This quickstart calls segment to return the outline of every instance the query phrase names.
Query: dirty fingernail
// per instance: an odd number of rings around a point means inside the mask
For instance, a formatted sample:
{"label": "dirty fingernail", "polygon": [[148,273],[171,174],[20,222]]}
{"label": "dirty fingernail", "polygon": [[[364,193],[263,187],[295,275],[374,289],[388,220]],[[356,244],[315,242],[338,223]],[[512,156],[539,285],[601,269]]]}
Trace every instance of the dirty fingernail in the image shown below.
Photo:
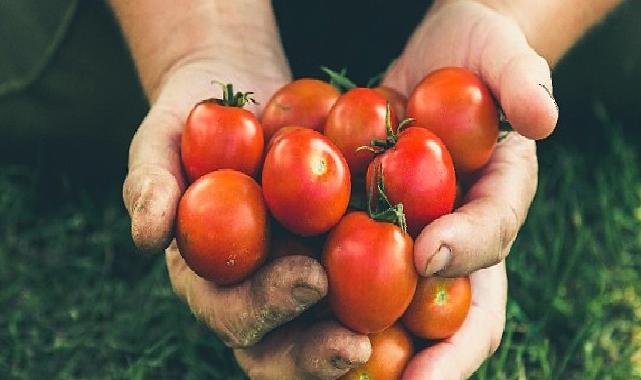
{"label": "dirty fingernail", "polygon": [[312,304],[318,301],[322,296],[320,292],[316,289],[305,286],[299,286],[292,289],[292,296],[299,304],[303,306],[307,306]]}
{"label": "dirty fingernail", "polygon": [[559,110],[559,108],[555,98],[550,90],[546,85],[539,83],[539,86],[543,88],[554,103],[554,104],[556,108],[558,112]]}
{"label": "dirty fingernail", "polygon": [[330,361],[333,366],[338,369],[348,369],[353,367],[353,363],[349,360],[341,357],[333,357]]}
{"label": "dirty fingernail", "polygon": [[428,262],[425,269],[425,276],[430,276],[445,269],[450,263],[452,259],[452,253],[450,248],[443,245],[438,250],[434,255]]}

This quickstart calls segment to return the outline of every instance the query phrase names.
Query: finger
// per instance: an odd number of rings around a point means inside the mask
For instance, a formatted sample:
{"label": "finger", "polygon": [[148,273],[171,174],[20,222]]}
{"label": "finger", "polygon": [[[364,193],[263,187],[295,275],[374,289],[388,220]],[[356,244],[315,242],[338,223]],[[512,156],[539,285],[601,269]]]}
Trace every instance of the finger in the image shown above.
{"label": "finger", "polygon": [[245,347],[253,345],[271,330],[291,320],[327,294],[327,279],[322,267],[316,260],[302,256],[290,256],[277,259],[257,272],[249,279],[239,285],[230,287],[219,287],[195,274],[187,265],[179,253],[175,243],[166,250],[166,260],[172,286],[178,295],[185,299],[194,314],[216,332],[229,347]]}
{"label": "finger", "polygon": [[505,270],[505,263],[501,262],[495,266],[475,272],[470,276],[472,284],[472,303],[468,316],[459,330],[450,338],[426,349],[415,356],[408,365],[403,378],[407,380],[421,379],[464,379],[469,377],[482,363],[486,359],[496,351],[500,343],[505,323],[505,308],[507,296],[507,280]]}
{"label": "finger", "polygon": [[[214,79],[233,82],[238,90],[250,90],[238,76],[228,75],[235,70],[228,70],[224,76],[213,70],[211,62],[195,60],[184,64],[166,75],[168,79],[162,86],[147,117],[143,120],[132,141],[129,152],[129,171],[123,187],[123,199],[131,219],[131,231],[134,242],[141,250],[158,250],[166,247],[171,238],[177,205],[185,185],[182,173],[180,157],[180,140],[185,121],[192,107],[201,100],[219,96],[221,90],[210,82]],[[256,100],[263,101],[277,85],[266,79],[256,95]],[[258,113],[259,105],[251,103],[245,107],[253,112]]]}
{"label": "finger", "polygon": [[299,323],[290,324],[270,334],[262,341],[249,349],[235,350],[234,352],[239,364],[251,379],[281,379],[285,380],[312,379],[335,379],[342,375],[352,368],[356,368],[364,364],[368,359],[371,353],[371,346],[367,336],[357,334],[341,326],[335,322],[321,322],[310,327]]}
{"label": "finger", "polygon": [[166,247],[171,237],[177,205],[184,186],[180,160],[180,139],[185,120],[191,106],[205,94],[198,91],[189,93],[186,84],[191,77],[188,70],[176,72],[171,79],[163,88],[157,100],[133,137],[129,152],[129,171],[123,187],[123,199],[131,219],[131,231],[134,242],[141,250],[158,250]]}
{"label": "finger", "polygon": [[508,137],[498,145],[490,162],[480,174],[479,180],[469,189],[464,201],[464,205],[452,213],[441,217],[425,227],[415,242],[415,264],[418,272],[428,277],[436,273],[448,277],[466,275],[477,269],[488,267],[502,261],[509,251],[509,247],[525,219],[536,190],[538,169],[535,143],[515,133],[511,133]]}
{"label": "finger", "polygon": [[533,139],[541,139],[550,135],[556,126],[558,115],[558,108],[552,93],[552,83],[549,65],[546,60],[530,47],[523,33],[515,23],[502,16],[494,15],[492,23],[485,24],[485,30],[481,27],[477,28],[476,35],[471,37],[470,51],[483,52],[476,56],[470,57],[470,67],[480,73],[498,100],[504,111],[508,120],[514,129],[524,136]]}

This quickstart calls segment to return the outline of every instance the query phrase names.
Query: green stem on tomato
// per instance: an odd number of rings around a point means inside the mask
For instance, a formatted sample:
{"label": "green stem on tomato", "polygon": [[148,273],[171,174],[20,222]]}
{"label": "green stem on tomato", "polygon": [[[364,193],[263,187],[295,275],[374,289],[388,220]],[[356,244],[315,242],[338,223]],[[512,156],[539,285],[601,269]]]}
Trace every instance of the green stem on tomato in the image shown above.
{"label": "green stem on tomato", "polygon": [[328,75],[330,79],[329,83],[340,91],[345,92],[354,88],[358,87],[355,83],[348,78],[346,74],[347,70],[344,68],[339,72],[334,71],[325,66],[321,66],[321,70]]}
{"label": "green stem on tomato", "polygon": [[234,107],[244,107],[247,103],[251,102],[255,104],[259,104],[250,96],[255,92],[240,92],[242,91],[234,92],[233,83],[225,83],[215,80],[210,83],[220,85],[222,90],[223,95],[222,99],[220,98],[212,98],[204,100],[203,102],[212,102],[220,105]]}
{"label": "green stem on tomato", "polygon": [[[374,220],[379,221],[390,222],[400,227],[404,234],[407,232],[407,224],[405,215],[403,209],[403,204],[400,203],[393,205],[387,196],[384,187],[383,168],[382,164],[378,164],[373,175],[372,182],[368,190],[367,203],[367,207],[368,215]],[[374,187],[376,187],[376,198],[374,198]],[[372,204],[376,207],[373,211]]]}

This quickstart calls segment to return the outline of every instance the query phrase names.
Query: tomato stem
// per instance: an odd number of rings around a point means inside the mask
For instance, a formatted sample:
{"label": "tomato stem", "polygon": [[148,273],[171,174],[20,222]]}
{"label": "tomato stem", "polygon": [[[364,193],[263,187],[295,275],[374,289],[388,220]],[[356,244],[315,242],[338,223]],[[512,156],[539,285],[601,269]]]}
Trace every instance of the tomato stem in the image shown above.
{"label": "tomato stem", "polygon": [[[398,126],[396,132],[392,129],[391,114],[391,109],[390,104],[388,101],[386,104],[385,126],[386,130],[386,137],[384,140],[380,139],[374,139],[370,142],[370,146],[375,149],[369,150],[377,154],[379,154],[392,147],[397,143],[398,137],[402,130],[410,124],[416,120],[412,118],[407,118],[401,121]],[[357,150],[362,150],[360,146]]]}
{"label": "tomato stem", "polygon": [[[405,234],[407,231],[407,224],[405,215],[403,209],[403,204],[401,203],[393,205],[387,196],[384,187],[383,168],[382,164],[376,165],[376,167],[373,179],[368,190],[367,208],[368,214],[373,220],[395,223]],[[376,198],[374,198],[374,188],[376,185]],[[371,208],[374,203],[375,209]]]}
{"label": "tomato stem", "polygon": [[240,92],[242,91],[234,92],[233,83],[225,83],[215,80],[210,83],[220,85],[223,93],[223,98],[212,98],[204,100],[203,102],[212,102],[220,105],[234,107],[243,107],[250,102],[254,104],[258,104],[258,102],[250,96],[255,92]]}
{"label": "tomato stem", "polygon": [[340,91],[345,92],[351,89],[358,87],[354,82],[347,77],[347,70],[344,68],[339,72],[334,71],[325,66],[321,66],[321,70],[331,78],[329,83]]}

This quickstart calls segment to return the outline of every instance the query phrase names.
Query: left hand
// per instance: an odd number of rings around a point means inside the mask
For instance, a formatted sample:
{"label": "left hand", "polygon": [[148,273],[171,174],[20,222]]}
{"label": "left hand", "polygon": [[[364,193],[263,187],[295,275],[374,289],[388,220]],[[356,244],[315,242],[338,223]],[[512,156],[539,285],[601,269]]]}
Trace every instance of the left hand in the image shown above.
{"label": "left hand", "polygon": [[504,261],[526,216],[536,190],[538,169],[535,143],[531,140],[547,137],[556,126],[558,110],[551,94],[552,84],[548,63],[530,45],[518,24],[510,15],[473,0],[437,0],[413,35],[404,51],[387,73],[382,85],[392,87],[408,97],[416,85],[431,71],[446,66],[466,67],[481,77],[499,102],[516,133],[510,133],[506,139],[498,144],[489,162],[478,174],[478,180],[468,189],[463,206],[429,224],[415,241],[415,264],[420,275],[458,276],[471,274],[473,297],[470,312],[462,328],[454,336],[419,353],[412,359],[404,375],[404,379],[455,379],[469,377],[498,347],[504,327],[507,286]]}

